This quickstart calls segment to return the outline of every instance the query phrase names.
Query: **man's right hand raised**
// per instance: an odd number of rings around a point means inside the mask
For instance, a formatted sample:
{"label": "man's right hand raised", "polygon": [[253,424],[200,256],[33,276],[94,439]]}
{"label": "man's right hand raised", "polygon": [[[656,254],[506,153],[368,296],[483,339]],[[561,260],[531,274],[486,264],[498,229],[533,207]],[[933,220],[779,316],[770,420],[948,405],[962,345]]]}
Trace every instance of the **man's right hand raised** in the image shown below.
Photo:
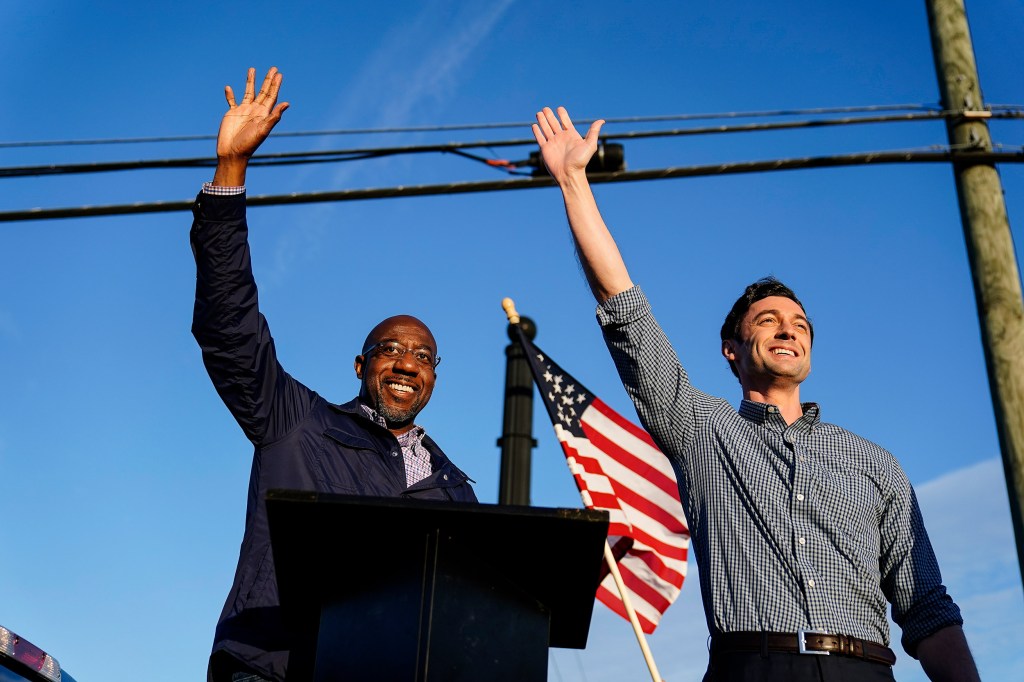
{"label": "man's right hand raised", "polygon": [[225,86],[225,95],[229,108],[222,120],[217,138],[217,153],[218,163],[213,182],[216,186],[241,186],[245,184],[245,175],[249,159],[268,136],[289,106],[288,102],[276,103],[283,77],[274,66],[266,74],[259,92],[255,92],[255,68],[248,68],[246,87],[241,103],[237,104],[231,86]]}

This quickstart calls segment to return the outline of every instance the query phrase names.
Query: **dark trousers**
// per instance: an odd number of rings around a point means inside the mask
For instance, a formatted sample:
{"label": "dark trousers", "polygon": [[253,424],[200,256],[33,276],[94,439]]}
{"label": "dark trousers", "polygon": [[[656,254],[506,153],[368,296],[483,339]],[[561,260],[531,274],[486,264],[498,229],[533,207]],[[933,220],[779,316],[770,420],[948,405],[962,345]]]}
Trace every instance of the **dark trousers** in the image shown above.
{"label": "dark trousers", "polygon": [[711,659],[703,681],[708,682],[894,682],[892,668],[884,664],[833,654],[827,656],[774,652],[763,654],[756,652],[726,652],[715,654]]}

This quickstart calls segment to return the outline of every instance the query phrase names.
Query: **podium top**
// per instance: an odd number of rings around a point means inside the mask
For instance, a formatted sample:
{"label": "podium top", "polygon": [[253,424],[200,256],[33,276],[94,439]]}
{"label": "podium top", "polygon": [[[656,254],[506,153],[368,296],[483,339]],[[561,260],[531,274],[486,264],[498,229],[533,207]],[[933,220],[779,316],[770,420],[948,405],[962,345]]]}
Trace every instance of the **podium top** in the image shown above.
{"label": "podium top", "polygon": [[[304,491],[271,490],[267,494],[267,508],[281,604],[287,618],[308,614],[326,601],[358,590],[362,577],[394,566],[380,567],[379,548],[422,547],[424,537],[435,535],[468,549],[465,570],[470,574],[511,583],[542,605],[551,613],[550,647],[585,648],[600,575],[608,523],[607,511],[459,503],[341,495]],[[422,561],[407,568],[411,571],[423,571]]]}

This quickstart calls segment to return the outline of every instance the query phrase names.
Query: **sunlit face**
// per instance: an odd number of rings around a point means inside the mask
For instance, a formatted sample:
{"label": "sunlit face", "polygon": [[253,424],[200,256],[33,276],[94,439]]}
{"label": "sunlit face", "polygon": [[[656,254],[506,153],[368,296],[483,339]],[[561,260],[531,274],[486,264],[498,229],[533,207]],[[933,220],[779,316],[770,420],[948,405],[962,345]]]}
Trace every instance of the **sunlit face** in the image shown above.
{"label": "sunlit face", "polygon": [[802,307],[791,299],[779,296],[771,296],[757,301],[749,308],[740,323],[737,338],[723,341],[722,350],[724,356],[735,364],[741,384],[745,387],[758,387],[767,383],[791,382],[799,385],[808,375],[811,368],[811,342],[810,325]]}
{"label": "sunlit face", "polygon": [[[429,401],[436,378],[435,368],[428,359],[436,356],[436,343],[429,329],[417,318],[402,315],[386,319],[371,331],[364,346],[373,348],[356,357],[354,365],[357,378],[361,379],[360,396],[383,417],[387,420],[389,429],[396,433],[402,433],[412,428],[414,418]],[[393,348],[381,348],[376,345],[383,342],[397,344],[409,350],[403,353],[394,352]]]}

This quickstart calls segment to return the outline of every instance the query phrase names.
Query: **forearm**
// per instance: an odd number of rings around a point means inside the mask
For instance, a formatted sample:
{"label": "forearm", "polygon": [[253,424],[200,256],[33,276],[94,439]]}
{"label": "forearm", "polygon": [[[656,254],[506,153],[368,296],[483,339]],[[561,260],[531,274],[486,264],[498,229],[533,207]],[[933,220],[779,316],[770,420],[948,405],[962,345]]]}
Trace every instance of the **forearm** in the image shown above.
{"label": "forearm", "polygon": [[633,286],[623,259],[601,215],[584,171],[566,175],[560,183],[568,221],[574,238],[579,259],[593,293],[599,303]]}
{"label": "forearm", "polygon": [[932,682],[980,682],[980,677],[961,626],[949,626],[938,631],[921,641],[918,645],[916,653],[924,671]]}
{"label": "forearm", "polygon": [[240,187],[245,185],[248,160],[247,158],[225,158],[219,157],[218,162],[212,182],[216,186]]}

